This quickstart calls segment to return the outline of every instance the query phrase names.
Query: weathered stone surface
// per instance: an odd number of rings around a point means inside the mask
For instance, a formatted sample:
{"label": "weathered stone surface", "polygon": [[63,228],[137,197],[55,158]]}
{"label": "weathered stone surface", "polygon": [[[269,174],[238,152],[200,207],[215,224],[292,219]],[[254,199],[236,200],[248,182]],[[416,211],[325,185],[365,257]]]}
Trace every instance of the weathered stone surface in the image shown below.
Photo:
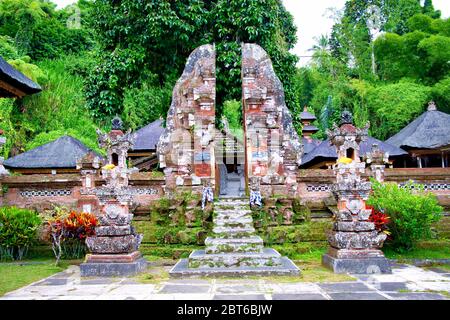
{"label": "weathered stone surface", "polygon": [[147,268],[147,262],[144,258],[140,258],[133,262],[122,262],[116,263],[112,262],[104,263],[91,262],[80,264],[80,272],[82,277],[104,277],[127,276],[133,276],[146,270]]}
{"label": "weathered stone surface", "polygon": [[122,262],[128,263],[133,262],[142,257],[140,252],[138,251],[134,251],[134,252],[127,254],[87,254],[86,257],[85,262],[90,263],[90,262],[105,263],[118,263]]}
{"label": "weathered stone surface", "polygon": [[116,253],[129,253],[138,250],[140,244],[142,239],[142,235],[128,235],[124,236],[115,236],[117,237],[102,236],[90,237],[86,239],[86,243],[91,253],[105,254]]}
{"label": "weathered stone surface", "polygon": [[102,226],[96,227],[96,235],[99,236],[118,236],[127,235],[131,234],[131,227],[130,225],[116,226],[112,225],[114,226]]}
{"label": "weathered stone surface", "polygon": [[350,259],[341,259],[335,258],[327,254],[322,256],[322,263],[336,273],[343,274],[341,273],[364,274],[391,273],[392,273],[389,261],[384,257],[369,257]]}
{"label": "weathered stone surface", "polygon": [[213,45],[203,45],[192,52],[188,59],[182,75],[174,87],[171,106],[168,112],[165,131],[161,136],[157,148],[160,166],[164,169],[166,184],[166,193],[174,192],[177,186],[187,186],[191,184],[205,184],[215,186],[215,172],[214,167],[215,159],[214,148],[215,124],[215,49]]}
{"label": "weathered stone surface", "polygon": [[335,248],[342,249],[362,249],[377,248],[381,247],[387,236],[386,234],[378,232],[374,230],[369,232],[366,231],[362,232],[350,232],[332,231],[328,236],[328,240],[331,246]]}
{"label": "weathered stone surface", "polygon": [[299,274],[299,269],[288,259],[283,257],[276,251],[272,249],[264,249],[263,245],[263,241],[258,235],[256,237],[248,199],[222,199],[216,203],[216,209],[214,213],[214,235],[205,239],[206,249],[192,252],[188,259],[182,260],[171,270],[170,274],[175,277],[188,276],[228,275],[233,276],[239,275],[270,274]]}
{"label": "weathered stone surface", "polygon": [[285,103],[284,92],[281,82],[275,73],[270,59],[266,52],[259,46],[255,44],[242,44],[242,78],[243,112],[246,137],[246,148],[247,174],[248,178],[255,176],[261,178],[261,183],[267,187],[261,187],[262,196],[270,196],[274,191],[270,186],[277,185],[282,185],[281,194],[294,195],[297,190],[297,170],[303,151],[302,145],[293,124],[291,115]]}

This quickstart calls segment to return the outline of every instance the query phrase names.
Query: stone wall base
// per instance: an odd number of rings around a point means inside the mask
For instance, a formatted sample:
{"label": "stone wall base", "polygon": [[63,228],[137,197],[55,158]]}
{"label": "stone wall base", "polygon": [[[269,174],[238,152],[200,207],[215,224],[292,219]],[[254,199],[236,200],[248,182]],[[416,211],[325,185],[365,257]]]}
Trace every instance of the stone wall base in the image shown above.
{"label": "stone wall base", "polygon": [[327,253],[322,256],[322,264],[326,267],[330,269],[335,273],[342,274],[344,273],[359,274],[392,273],[391,267],[389,261],[384,257],[351,258],[343,259],[333,257]]}
{"label": "stone wall base", "polygon": [[137,251],[133,254],[113,255],[87,255],[86,262],[80,265],[81,277],[110,277],[133,276],[145,271],[147,268],[147,262]]}

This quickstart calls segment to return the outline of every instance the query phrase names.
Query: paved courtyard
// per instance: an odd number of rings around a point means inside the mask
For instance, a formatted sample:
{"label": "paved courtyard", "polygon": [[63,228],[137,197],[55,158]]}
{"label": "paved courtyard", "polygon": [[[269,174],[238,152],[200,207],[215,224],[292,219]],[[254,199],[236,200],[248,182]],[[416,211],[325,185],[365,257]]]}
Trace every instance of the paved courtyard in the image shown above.
{"label": "paved courtyard", "polygon": [[88,300],[179,300],[293,300],[444,300],[449,299],[450,289],[450,271],[436,268],[425,269],[409,265],[394,265],[393,274],[387,275],[354,275],[355,281],[328,283],[289,282],[270,280],[242,279],[173,279],[152,283],[142,283],[134,278],[98,278],[80,279],[79,268],[73,265],[65,271],[27,286],[11,292],[0,298],[9,300],[13,299],[36,300],[42,299],[57,300],[65,299]]}

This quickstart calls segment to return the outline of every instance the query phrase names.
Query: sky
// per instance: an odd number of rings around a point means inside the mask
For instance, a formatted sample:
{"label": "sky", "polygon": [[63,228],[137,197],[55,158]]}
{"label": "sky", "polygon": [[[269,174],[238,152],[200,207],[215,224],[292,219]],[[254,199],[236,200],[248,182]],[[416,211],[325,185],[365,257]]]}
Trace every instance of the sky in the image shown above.
{"label": "sky", "polygon": [[[311,56],[310,48],[316,43],[315,39],[319,37],[323,34],[329,35],[334,22],[332,18],[330,18],[331,14],[329,8],[343,9],[346,0],[282,0],[286,8],[293,15],[298,31],[298,42],[292,52],[300,56],[300,65],[306,65],[311,58],[305,56]],[[442,17],[447,19],[450,15],[450,0],[433,0],[433,4],[436,10],[442,10]],[[74,0],[52,0],[61,8],[76,1]]]}

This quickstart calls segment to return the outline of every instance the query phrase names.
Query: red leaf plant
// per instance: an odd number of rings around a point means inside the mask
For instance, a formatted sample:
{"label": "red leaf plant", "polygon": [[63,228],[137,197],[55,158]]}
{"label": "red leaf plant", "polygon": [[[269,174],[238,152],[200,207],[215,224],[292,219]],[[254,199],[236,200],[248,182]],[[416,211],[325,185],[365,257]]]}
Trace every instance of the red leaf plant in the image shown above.
{"label": "red leaf plant", "polygon": [[390,233],[388,230],[388,225],[390,222],[390,217],[386,214],[382,212],[375,209],[374,207],[370,206],[366,206],[367,209],[371,210],[371,213],[369,217],[369,221],[374,223],[375,224],[375,228],[378,232],[382,232],[388,234],[386,235],[390,235]]}

